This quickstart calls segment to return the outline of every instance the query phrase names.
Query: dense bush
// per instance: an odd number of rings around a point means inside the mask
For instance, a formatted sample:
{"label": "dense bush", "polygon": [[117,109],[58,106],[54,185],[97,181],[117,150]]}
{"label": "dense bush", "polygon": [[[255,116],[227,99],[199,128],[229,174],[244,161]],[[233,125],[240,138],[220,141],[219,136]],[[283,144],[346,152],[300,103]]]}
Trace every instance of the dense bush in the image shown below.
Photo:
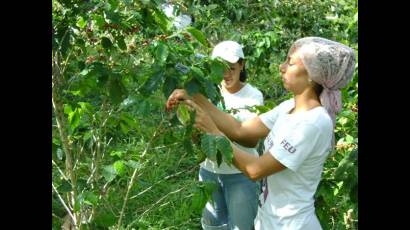
{"label": "dense bush", "polygon": [[[357,49],[357,1],[344,0],[224,1],[171,1],[176,7],[176,13],[190,14],[193,18],[193,24],[186,29],[178,30],[172,25],[172,18],[167,18],[160,8],[162,1],[72,0],[53,0],[53,54],[52,94],[53,104],[52,150],[53,161],[52,188],[52,211],[53,229],[60,229],[62,225],[74,225],[80,229],[199,229],[200,212],[212,189],[212,184],[200,184],[197,179],[198,163],[203,157],[201,148],[191,142],[192,129],[181,125],[174,113],[167,113],[164,108],[166,98],[175,87],[184,87],[191,93],[199,91],[209,96],[215,102],[220,99],[215,86],[221,79],[221,63],[208,58],[213,45],[222,40],[233,39],[244,45],[249,81],[263,91],[268,109],[291,96],[284,90],[279,76],[278,65],[283,62],[291,43],[298,38],[305,36],[320,36],[339,41]],[[316,195],[317,214],[324,229],[357,229],[357,109],[357,67],[354,79],[343,91],[344,110],[338,115],[336,132],[337,148],[326,162],[322,180]],[[76,223],[70,223],[70,214]]]}

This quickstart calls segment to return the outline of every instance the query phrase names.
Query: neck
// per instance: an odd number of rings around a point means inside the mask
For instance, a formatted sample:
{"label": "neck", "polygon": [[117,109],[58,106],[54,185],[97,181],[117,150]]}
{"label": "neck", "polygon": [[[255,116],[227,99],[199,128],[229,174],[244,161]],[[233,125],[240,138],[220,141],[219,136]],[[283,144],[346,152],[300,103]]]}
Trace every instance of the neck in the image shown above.
{"label": "neck", "polygon": [[303,111],[307,111],[319,106],[321,106],[320,100],[316,94],[313,88],[310,88],[299,94],[295,94],[294,98],[295,100],[295,106],[291,113],[301,112]]}

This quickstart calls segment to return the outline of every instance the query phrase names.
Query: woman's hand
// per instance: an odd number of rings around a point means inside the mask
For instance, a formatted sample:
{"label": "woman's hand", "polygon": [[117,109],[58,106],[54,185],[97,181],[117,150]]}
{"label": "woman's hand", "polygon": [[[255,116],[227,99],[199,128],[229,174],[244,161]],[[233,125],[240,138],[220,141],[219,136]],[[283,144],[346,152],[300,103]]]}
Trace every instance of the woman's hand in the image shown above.
{"label": "woman's hand", "polygon": [[183,103],[187,105],[192,109],[196,111],[194,127],[199,129],[207,133],[215,135],[223,135],[223,133],[218,129],[216,125],[207,112],[206,112],[199,106],[194,102],[188,99],[183,101]]}
{"label": "woman's hand", "polygon": [[166,103],[166,110],[169,111],[178,105],[179,102],[182,101],[189,99],[191,99],[190,98],[187,93],[184,89],[175,89],[171,94],[168,99]]}

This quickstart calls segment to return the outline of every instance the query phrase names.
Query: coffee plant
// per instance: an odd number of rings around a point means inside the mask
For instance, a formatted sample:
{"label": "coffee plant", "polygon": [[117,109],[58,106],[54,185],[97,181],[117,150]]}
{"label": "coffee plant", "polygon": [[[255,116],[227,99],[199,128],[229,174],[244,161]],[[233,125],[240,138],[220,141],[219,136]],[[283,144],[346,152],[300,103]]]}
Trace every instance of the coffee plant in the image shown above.
{"label": "coffee plant", "polygon": [[[226,138],[204,134],[192,127],[195,114],[182,106],[171,112],[165,110],[166,99],[175,88],[185,88],[190,95],[200,92],[217,104],[222,100],[217,87],[221,80],[226,63],[218,59],[212,60],[209,55],[214,45],[223,40],[235,40],[244,45],[248,81],[263,92],[266,105],[249,109],[259,113],[266,111],[292,96],[283,88],[277,66],[285,60],[288,49],[295,39],[305,36],[320,36],[339,41],[356,49],[358,40],[357,25],[357,0],[300,0],[234,1],[178,0],[169,1],[127,0],[52,0],[52,108],[52,229],[200,229],[201,211],[213,190],[214,184],[199,182],[197,176],[200,162],[207,157],[219,163],[232,161],[232,150]],[[316,206],[317,214],[324,229],[357,229],[357,156],[358,76],[356,68],[353,80],[342,92],[344,105],[342,112],[338,115],[336,131],[337,147],[325,163],[322,179],[316,194]],[[192,18],[192,23],[184,28],[175,26],[175,17],[167,17],[162,8],[165,3],[174,5],[174,15],[186,14]]]}

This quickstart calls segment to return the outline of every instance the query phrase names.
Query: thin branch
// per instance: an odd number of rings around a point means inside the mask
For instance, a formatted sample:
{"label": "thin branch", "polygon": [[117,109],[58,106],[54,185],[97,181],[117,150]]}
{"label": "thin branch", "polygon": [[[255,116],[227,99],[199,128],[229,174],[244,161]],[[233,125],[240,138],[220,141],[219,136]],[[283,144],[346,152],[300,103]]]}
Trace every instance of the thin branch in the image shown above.
{"label": "thin branch", "polygon": [[[128,201],[129,193],[133,185],[139,168],[137,166],[134,171],[132,176],[129,182],[126,194],[124,200],[120,215],[117,226],[117,229],[120,229],[122,221],[122,220],[125,210],[126,205]],[[164,124],[164,119],[162,119],[160,123],[154,133],[150,140],[147,144],[144,150],[144,151],[141,155],[141,159],[144,157],[154,140],[158,135],[157,134],[162,128],[163,122]]]}
{"label": "thin branch", "polygon": [[196,167],[196,166],[192,167],[191,169],[187,170],[183,170],[174,174],[170,175],[166,177],[161,180],[158,181],[149,187],[135,195],[130,198],[130,199],[134,199],[150,190],[155,186],[170,178],[177,176],[183,173],[187,173],[192,171],[197,168]]}
{"label": "thin branch", "polygon": [[151,210],[158,204],[167,197],[172,194],[179,192],[187,187],[187,185],[181,188],[176,190],[169,193],[168,193],[162,197],[155,203],[149,208],[141,214],[140,218],[138,220],[137,218],[126,227],[126,229],[128,229],[136,222],[140,220],[141,220],[141,219],[145,214]]}
{"label": "thin branch", "polygon": [[185,186],[181,188],[174,191],[168,193],[162,197],[155,203],[149,208],[140,215],[140,219],[148,212],[151,210],[158,204],[167,197],[172,194],[178,193],[179,192],[186,188],[188,186]]}
{"label": "thin branch", "polygon": [[[77,195],[76,176],[73,170],[73,156],[71,144],[68,139],[68,136],[66,132],[66,121],[64,117],[63,107],[61,99],[59,97],[59,92],[62,85],[63,78],[61,70],[59,66],[59,60],[58,51],[53,55],[52,66],[52,104],[54,111],[57,125],[62,143],[63,150],[64,150],[66,158],[66,166],[67,174],[71,181],[72,191],[72,198],[73,202]],[[74,213],[75,217],[79,220],[81,215],[78,213]],[[77,227],[81,230],[81,221],[79,221]]]}
{"label": "thin branch", "polygon": [[55,192],[57,195],[59,199],[63,206],[66,210],[73,221],[74,225],[76,225],[76,220],[75,218],[68,207],[65,203],[61,196],[60,195],[58,191],[52,182],[52,187]]}
{"label": "thin branch", "polygon": [[70,181],[69,180],[66,176],[54,161],[55,160],[52,160],[52,164],[55,165],[60,173],[66,181]]}

